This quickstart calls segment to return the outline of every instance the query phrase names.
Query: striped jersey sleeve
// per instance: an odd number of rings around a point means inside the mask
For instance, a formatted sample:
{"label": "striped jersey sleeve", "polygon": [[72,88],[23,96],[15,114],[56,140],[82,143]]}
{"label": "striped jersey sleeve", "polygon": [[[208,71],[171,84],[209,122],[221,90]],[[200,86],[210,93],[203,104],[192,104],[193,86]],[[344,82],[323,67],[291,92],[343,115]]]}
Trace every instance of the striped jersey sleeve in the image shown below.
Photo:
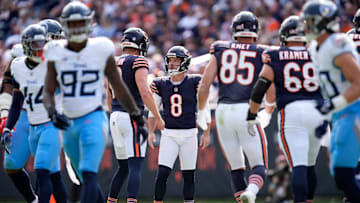
{"label": "striped jersey sleeve", "polygon": [[139,57],[135,59],[132,65],[132,69],[136,70],[140,68],[144,68],[149,69],[149,63],[147,59],[143,57]]}

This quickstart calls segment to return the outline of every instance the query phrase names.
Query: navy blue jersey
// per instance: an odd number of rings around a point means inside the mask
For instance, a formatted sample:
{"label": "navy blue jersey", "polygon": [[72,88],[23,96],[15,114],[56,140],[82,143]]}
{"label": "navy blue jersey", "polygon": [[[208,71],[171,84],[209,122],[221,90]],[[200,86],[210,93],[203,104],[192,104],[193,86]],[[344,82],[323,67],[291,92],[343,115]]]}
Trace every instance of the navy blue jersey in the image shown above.
{"label": "navy blue jersey", "polygon": [[[121,76],[123,80],[127,86],[135,101],[138,107],[142,110],[144,110],[144,104],[137,86],[135,78],[135,73],[138,69],[143,68],[144,68],[148,69],[149,67],[148,60],[142,56],[130,55],[123,55],[121,56],[116,58],[116,62],[117,66],[119,69]],[[126,111],[116,99],[113,95],[111,105],[112,103],[112,111]]]}
{"label": "navy blue jersey", "polygon": [[218,41],[213,43],[210,49],[210,54],[213,54],[217,60],[217,74],[219,81],[219,103],[234,103],[249,102],[251,91],[255,83],[262,68],[263,64],[261,59],[261,55],[264,51],[264,47],[254,44],[244,44],[234,41]]}
{"label": "navy blue jersey", "polygon": [[162,101],[164,114],[165,128],[170,129],[187,129],[196,128],[197,97],[197,91],[201,77],[202,76],[196,75],[186,75],[183,81],[179,84],[174,84],[170,81],[170,77],[156,78],[151,85],[152,91],[160,96]]}
{"label": "navy blue jersey", "polygon": [[359,34],[351,33],[353,34],[349,34],[350,38],[352,38],[354,42],[357,47],[357,51],[360,55],[360,34]]}
{"label": "navy blue jersey", "polygon": [[315,75],[315,70],[311,60],[310,54],[305,47],[293,48],[282,47],[277,50],[268,50],[263,53],[263,62],[268,65],[273,69],[274,75],[274,80],[276,91],[276,100],[278,109],[284,108],[285,105],[296,100],[306,100],[321,99],[320,85]]}

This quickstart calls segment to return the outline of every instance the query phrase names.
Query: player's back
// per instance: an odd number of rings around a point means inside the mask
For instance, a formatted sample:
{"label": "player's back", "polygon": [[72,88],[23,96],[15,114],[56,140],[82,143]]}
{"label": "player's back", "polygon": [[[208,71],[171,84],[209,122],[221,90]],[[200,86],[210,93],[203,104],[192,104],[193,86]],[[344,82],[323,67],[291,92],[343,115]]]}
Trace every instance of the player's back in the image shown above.
{"label": "player's back", "polygon": [[95,38],[89,38],[85,47],[79,52],[70,51],[66,46],[66,40],[53,40],[46,44],[44,55],[46,59],[53,62],[57,73],[57,78],[63,97],[63,104],[64,114],[70,118],[77,118],[85,115],[97,109],[101,108],[103,102],[104,86],[104,73],[108,58],[113,57],[115,49],[113,43],[108,39],[104,37],[99,37]]}
{"label": "player's back", "polygon": [[46,71],[46,62],[42,62],[32,69],[28,68],[25,62],[26,57],[24,56],[22,57],[18,57],[14,59],[11,65],[11,74],[13,78],[14,82],[13,81],[14,87],[20,90],[24,97],[24,106],[28,113],[28,117],[30,124],[35,125],[41,124],[50,121],[46,110],[42,102],[42,93]]}
{"label": "player's back", "polygon": [[217,74],[219,81],[219,103],[238,103],[247,102],[250,98],[251,90],[257,79],[262,67],[261,55],[264,50],[264,47],[254,44],[245,44],[234,41],[216,41],[211,47],[209,52],[217,58]]}
{"label": "player's back", "polygon": [[155,78],[151,86],[153,92],[161,97],[162,105],[163,103],[164,114],[165,128],[170,129],[187,129],[196,128],[196,122],[197,100],[197,90],[201,76],[196,74],[190,75],[190,74],[185,76],[184,80],[178,83],[170,81],[170,77]]}
{"label": "player's back", "polygon": [[321,99],[321,95],[319,82],[316,77],[315,70],[314,66],[311,60],[310,54],[305,47],[282,47],[276,50],[269,50],[264,52],[262,57],[264,64],[268,64],[273,70],[274,74],[274,82],[276,90],[276,94],[277,106],[280,110],[282,108],[287,104],[299,100],[312,100]]}
{"label": "player's back", "polygon": [[[117,57],[116,58],[116,63],[119,71],[123,80],[127,86],[135,101],[138,107],[142,110],[144,110],[144,104],[141,97],[136,81],[135,76],[135,72],[140,68],[144,68],[148,69],[149,67],[148,61],[145,57],[141,56],[124,54],[124,55]],[[115,111],[121,111],[126,112],[126,111],[121,105],[114,97],[112,100],[112,110]]]}

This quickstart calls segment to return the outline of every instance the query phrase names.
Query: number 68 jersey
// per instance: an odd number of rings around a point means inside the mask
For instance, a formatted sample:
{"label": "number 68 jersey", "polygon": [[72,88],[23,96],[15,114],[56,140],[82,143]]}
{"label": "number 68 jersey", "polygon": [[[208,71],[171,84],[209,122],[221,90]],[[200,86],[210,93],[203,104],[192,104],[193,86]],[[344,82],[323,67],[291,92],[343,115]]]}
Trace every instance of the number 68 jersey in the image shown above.
{"label": "number 68 jersey", "polygon": [[63,99],[63,109],[66,116],[70,118],[76,118],[81,117],[93,111],[102,106],[104,90],[104,73],[107,61],[109,57],[113,57],[115,50],[114,44],[108,39],[104,37],[99,37],[88,39],[85,47],[79,52],[74,52],[66,48],[67,40],[53,40],[46,44],[44,55],[47,60],[53,62],[57,73],[57,79]]}
{"label": "number 68 jersey", "polygon": [[50,121],[48,114],[42,102],[42,93],[46,71],[47,69],[46,62],[42,62],[32,69],[28,68],[25,62],[26,57],[24,56],[22,57],[18,57],[13,60],[10,67],[14,82],[13,81],[14,88],[19,89],[24,97],[24,106],[27,111],[29,123],[32,125],[36,125],[44,123]]}

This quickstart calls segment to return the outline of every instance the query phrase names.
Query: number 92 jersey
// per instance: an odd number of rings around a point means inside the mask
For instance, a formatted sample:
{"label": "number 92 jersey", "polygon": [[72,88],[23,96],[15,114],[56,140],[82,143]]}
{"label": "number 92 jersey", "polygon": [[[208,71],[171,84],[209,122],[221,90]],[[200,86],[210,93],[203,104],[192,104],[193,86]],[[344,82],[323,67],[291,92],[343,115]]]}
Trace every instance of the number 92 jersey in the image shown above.
{"label": "number 92 jersey", "polygon": [[316,68],[316,71],[320,80],[322,93],[325,98],[332,98],[344,92],[351,85],[349,81],[346,80],[339,67],[335,66],[334,61],[336,57],[342,54],[347,53],[351,53],[359,64],[359,56],[357,52],[356,47],[354,43],[346,34],[340,33],[336,33],[329,36],[323,43],[319,48],[314,40],[310,45],[309,49],[314,64]]}
{"label": "number 92 jersey", "polygon": [[199,83],[201,76],[196,74],[190,75],[190,74],[185,76],[184,80],[178,84],[173,83],[170,79],[170,77],[163,77],[154,79],[151,85],[152,92],[160,96],[164,111],[165,128],[170,129],[187,129],[196,128],[197,97],[197,91]]}
{"label": "number 92 jersey", "polygon": [[210,54],[213,54],[217,60],[217,75],[219,79],[219,103],[240,103],[249,101],[252,88],[255,83],[262,68],[261,55],[265,48],[260,45],[252,44],[244,44],[234,41],[215,41],[210,48]]}
{"label": "number 92 jersey", "polygon": [[109,57],[113,57],[115,51],[114,44],[108,38],[102,37],[88,39],[85,47],[79,52],[74,52],[66,48],[67,40],[53,40],[46,44],[44,55],[47,60],[54,62],[57,75],[57,80],[60,87],[60,91],[63,98],[63,106],[64,114],[70,118],[77,118],[87,114],[102,106],[103,89],[104,81],[104,73],[107,61]]}
{"label": "number 92 jersey", "polygon": [[48,114],[42,102],[42,93],[43,87],[46,71],[46,62],[42,62],[34,68],[30,69],[26,66],[25,61],[26,57],[24,56],[22,57],[18,57],[13,60],[10,68],[13,79],[13,83],[14,87],[20,90],[24,97],[24,106],[27,110],[29,123],[33,125],[38,125],[50,121]]}
{"label": "number 92 jersey", "polygon": [[273,69],[274,75],[274,82],[276,90],[276,97],[277,107],[280,109],[284,108],[286,104],[290,103],[297,100],[312,100],[321,99],[320,87],[319,82],[316,77],[315,70],[311,60],[310,54],[305,47],[281,47],[276,50],[268,50],[263,53],[262,57],[263,63],[269,65]]}

